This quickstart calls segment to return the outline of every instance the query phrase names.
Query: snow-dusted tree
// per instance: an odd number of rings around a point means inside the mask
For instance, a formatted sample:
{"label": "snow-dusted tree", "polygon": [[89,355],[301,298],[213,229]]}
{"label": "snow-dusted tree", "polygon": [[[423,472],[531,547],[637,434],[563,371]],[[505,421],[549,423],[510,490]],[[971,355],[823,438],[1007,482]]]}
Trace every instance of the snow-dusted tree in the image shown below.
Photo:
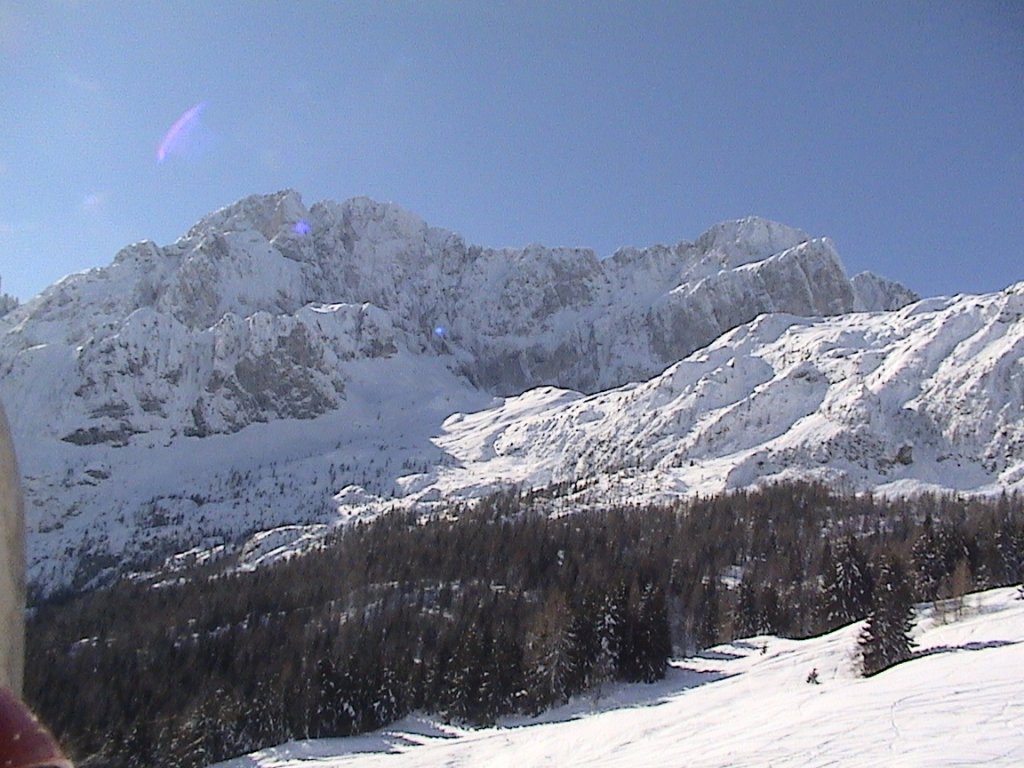
{"label": "snow-dusted tree", "polygon": [[621,579],[620,582],[603,597],[597,619],[596,631],[598,642],[597,656],[590,673],[591,685],[598,686],[625,674],[633,653],[630,620],[630,587]]}
{"label": "snow-dusted tree", "polygon": [[311,737],[316,738],[348,735],[352,732],[354,719],[351,705],[348,700],[350,678],[329,656],[316,660],[315,671],[310,682],[315,692],[315,696],[311,703],[312,710],[309,714],[309,732]]}
{"label": "snow-dusted tree", "polygon": [[571,663],[567,634],[564,630],[568,608],[564,595],[558,591],[549,597],[542,612],[538,615],[526,638],[524,664],[526,671],[526,700],[522,702],[523,709],[529,714],[538,714],[551,706],[565,703],[568,698],[568,676]]}
{"label": "snow-dusted tree", "polygon": [[572,616],[566,631],[566,639],[569,662],[566,678],[566,694],[570,696],[585,690],[594,683],[594,668],[601,650],[601,643],[597,625],[599,606],[592,596],[586,596],[573,609]]}
{"label": "snow-dusted tree", "polygon": [[[1004,582],[1018,582],[1021,586],[1021,596],[1024,600],[1024,526],[1012,522],[1010,511],[1001,509],[1003,520],[995,535],[995,543],[999,558],[998,565],[1002,571]],[[1009,503],[1005,494],[1000,501],[1001,507],[1008,507]]]}
{"label": "snow-dusted tree", "polygon": [[831,557],[824,565],[824,572],[822,578],[822,616],[828,626],[835,627],[855,621],[864,617],[870,609],[874,587],[873,578],[866,558],[855,539],[849,537],[837,545]]}
{"label": "snow-dusted tree", "polygon": [[497,716],[509,710],[514,693],[521,685],[521,653],[513,638],[508,638],[508,633],[496,631],[489,618],[479,618],[479,624],[470,624],[461,634],[460,644],[456,651],[450,686],[451,703],[449,709],[450,715],[457,720],[482,725],[492,724]]}
{"label": "snow-dusted tree", "polygon": [[873,675],[909,658],[912,653],[913,641],[910,637],[914,616],[912,595],[904,565],[896,557],[884,556],[880,564],[869,616],[859,640],[863,661],[863,672],[865,676]]}
{"label": "snow-dusted tree", "polygon": [[914,575],[918,593],[922,598],[931,601],[935,601],[945,574],[944,555],[940,547],[939,538],[934,528],[932,517],[929,512],[924,521],[923,529],[914,544],[911,555]]}

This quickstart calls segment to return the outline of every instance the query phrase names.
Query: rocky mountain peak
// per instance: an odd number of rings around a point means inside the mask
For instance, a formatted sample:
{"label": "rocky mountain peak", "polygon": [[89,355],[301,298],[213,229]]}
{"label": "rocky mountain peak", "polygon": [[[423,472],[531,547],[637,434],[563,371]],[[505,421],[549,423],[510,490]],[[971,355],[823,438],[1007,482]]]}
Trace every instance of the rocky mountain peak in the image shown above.
{"label": "rocky mountain peak", "polygon": [[[33,579],[57,583],[75,580],[78,557],[91,559],[99,549],[145,548],[148,538],[181,537],[179,518],[203,535],[234,537],[257,526],[335,518],[339,500],[409,497],[428,482],[429,469],[462,455],[459,447],[441,448],[441,423],[454,412],[484,409],[494,396],[516,398],[511,418],[551,405],[528,397],[539,386],[557,403],[610,391],[636,422],[608,433],[634,434],[625,462],[643,461],[651,405],[628,409],[637,382],[648,382],[739,326],[765,315],[786,328],[802,317],[845,315],[859,302],[894,303],[899,286],[863,277],[884,299],[858,297],[831,241],[753,216],[714,226],[692,243],[623,249],[605,261],[583,248],[489,248],[478,246],[393,204],[362,198],[305,205],[297,191],[247,197],[204,217],[181,238],[167,247],[144,241],[121,249],[111,265],[70,276],[4,317],[0,329],[0,397],[8,406],[16,441],[23,448],[34,532]],[[730,393],[737,406],[752,393],[733,387],[731,368],[720,360],[713,372],[689,385],[695,424],[701,407]],[[550,447],[564,443],[561,430],[596,440],[579,449],[603,457],[606,439],[586,426],[598,410],[582,409],[544,437]],[[301,489],[274,478],[278,462],[288,463]],[[612,460],[576,457],[603,472],[622,468]],[[513,437],[518,427],[507,433],[500,451],[530,451]],[[781,387],[804,387],[808,377],[799,372],[783,377]],[[744,383],[763,381],[762,363],[751,361]],[[498,486],[501,478],[469,480],[474,487]],[[573,454],[567,452],[558,472],[572,472]],[[72,552],[67,562],[49,557],[55,548]],[[181,497],[181,483],[206,490]],[[494,444],[472,449],[483,455],[500,449]]]}
{"label": "rocky mountain peak", "polygon": [[863,272],[854,276],[851,281],[854,292],[854,311],[893,311],[901,308],[920,299],[918,294],[899,283],[871,272]]}
{"label": "rocky mountain peak", "polygon": [[185,234],[185,239],[191,239],[210,234],[225,234],[231,232],[251,230],[259,233],[269,241],[283,232],[301,232],[304,228],[301,223],[308,221],[309,213],[302,201],[301,195],[295,190],[287,189],[272,194],[252,195],[204,216]]}
{"label": "rocky mountain peak", "polygon": [[760,217],[752,216],[715,224],[698,238],[694,245],[698,253],[717,260],[723,269],[735,268],[787,250],[811,239],[810,235],[798,229]]}

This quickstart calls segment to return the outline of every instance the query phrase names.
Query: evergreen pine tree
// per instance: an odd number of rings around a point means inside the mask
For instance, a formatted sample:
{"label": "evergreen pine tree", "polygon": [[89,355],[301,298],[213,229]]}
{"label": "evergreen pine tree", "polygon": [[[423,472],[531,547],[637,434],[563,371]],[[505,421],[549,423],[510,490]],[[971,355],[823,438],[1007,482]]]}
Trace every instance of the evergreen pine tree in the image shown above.
{"label": "evergreen pine tree", "polygon": [[549,598],[542,613],[537,617],[535,625],[527,637],[524,662],[526,681],[527,699],[523,704],[525,711],[530,714],[538,714],[551,706],[565,703],[569,696],[569,672],[571,664],[568,633],[565,626],[567,607],[563,594],[559,592]]}
{"label": "evergreen pine tree", "polygon": [[912,596],[905,570],[901,562],[895,558],[885,557],[881,562],[870,613],[859,641],[863,659],[863,674],[869,677],[911,657],[913,643],[910,634],[914,617]]}
{"label": "evergreen pine tree", "polygon": [[760,629],[759,611],[756,592],[749,574],[745,574],[743,579],[739,584],[737,600],[733,612],[734,631],[739,636],[750,636],[758,634]]}
{"label": "evergreen pine tree", "polygon": [[1024,527],[1015,526],[1009,519],[1005,519],[996,534],[996,546],[1001,566],[1006,579],[1010,582],[1018,582],[1021,586],[1021,594],[1024,599]]}
{"label": "evergreen pine tree", "polygon": [[566,634],[566,640],[569,663],[566,676],[566,694],[572,696],[585,690],[593,684],[593,670],[601,650],[600,638],[597,631],[594,602],[591,597],[587,596],[575,607]]}
{"label": "evergreen pine tree", "polygon": [[702,590],[696,620],[697,625],[695,632],[698,649],[702,650],[714,646],[719,642],[720,622],[720,606],[717,588],[717,579],[711,577]]}
{"label": "evergreen pine tree", "polygon": [[636,655],[637,679],[649,683],[663,678],[672,652],[672,646],[664,591],[649,583],[642,588],[637,608],[634,650]]}
{"label": "evergreen pine tree", "polygon": [[822,594],[823,605],[822,615],[828,627],[836,627],[863,618],[869,612],[874,587],[872,575],[864,555],[855,539],[849,537],[837,546],[830,560],[825,563],[826,571],[823,575]]}
{"label": "evergreen pine tree", "polygon": [[944,570],[943,554],[940,550],[939,538],[934,529],[930,512],[925,519],[922,532],[914,544],[912,551],[912,561],[918,593],[923,599],[933,602],[937,599],[942,580],[945,574]]}
{"label": "evergreen pine tree", "polygon": [[484,670],[489,649],[489,637],[474,624],[469,624],[463,634],[455,656],[455,662],[449,688],[451,715],[457,720],[465,722],[475,722],[479,711],[480,697],[485,691]]}
{"label": "evergreen pine tree", "polygon": [[599,645],[597,657],[591,675],[591,684],[597,685],[610,680],[628,675],[628,669],[632,655],[632,637],[629,606],[630,590],[625,581],[620,581],[617,587],[605,596],[598,619],[597,632]]}

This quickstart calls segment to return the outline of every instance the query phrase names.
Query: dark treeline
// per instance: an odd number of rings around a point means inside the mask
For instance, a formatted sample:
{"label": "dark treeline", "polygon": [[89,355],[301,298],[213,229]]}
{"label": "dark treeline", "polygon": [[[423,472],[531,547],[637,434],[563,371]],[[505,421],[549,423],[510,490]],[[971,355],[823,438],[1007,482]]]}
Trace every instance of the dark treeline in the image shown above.
{"label": "dark treeline", "polygon": [[[504,714],[539,712],[581,693],[596,696],[609,681],[652,681],[663,677],[669,656],[760,633],[807,637],[872,614],[876,581],[901,568],[917,599],[932,600],[1021,580],[1024,557],[1024,500],[1012,496],[990,501],[925,496],[897,501],[837,495],[819,485],[795,484],[653,507],[628,506],[556,516],[547,515],[545,496],[510,492],[424,520],[400,512],[347,528],[316,551],[250,572],[238,572],[222,561],[216,569],[179,574],[164,583],[132,581],[35,609],[29,625],[27,697],[82,766],[197,766],[295,738],[347,735],[372,730],[417,709],[472,724],[487,724]],[[880,668],[896,659],[865,649],[865,657]]]}

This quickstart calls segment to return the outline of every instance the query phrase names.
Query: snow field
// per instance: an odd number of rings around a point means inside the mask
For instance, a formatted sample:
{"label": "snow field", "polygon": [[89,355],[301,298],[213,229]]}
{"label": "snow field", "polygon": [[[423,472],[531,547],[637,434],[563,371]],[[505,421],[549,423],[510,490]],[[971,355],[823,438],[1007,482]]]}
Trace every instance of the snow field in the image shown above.
{"label": "snow field", "polygon": [[[219,764],[216,768],[456,767],[598,766],[602,768],[766,766],[1024,766],[1024,604],[1014,587],[968,595],[959,614],[951,606],[940,617],[929,607],[920,607],[916,635],[919,657],[867,679],[860,678],[856,653],[859,623],[807,641],[760,636],[718,646],[697,657],[674,661],[665,680],[653,685],[616,685],[535,718],[504,721],[499,727],[469,730],[413,716],[375,733],[352,738],[291,743]],[[820,685],[806,683],[810,670],[817,669]]]}

